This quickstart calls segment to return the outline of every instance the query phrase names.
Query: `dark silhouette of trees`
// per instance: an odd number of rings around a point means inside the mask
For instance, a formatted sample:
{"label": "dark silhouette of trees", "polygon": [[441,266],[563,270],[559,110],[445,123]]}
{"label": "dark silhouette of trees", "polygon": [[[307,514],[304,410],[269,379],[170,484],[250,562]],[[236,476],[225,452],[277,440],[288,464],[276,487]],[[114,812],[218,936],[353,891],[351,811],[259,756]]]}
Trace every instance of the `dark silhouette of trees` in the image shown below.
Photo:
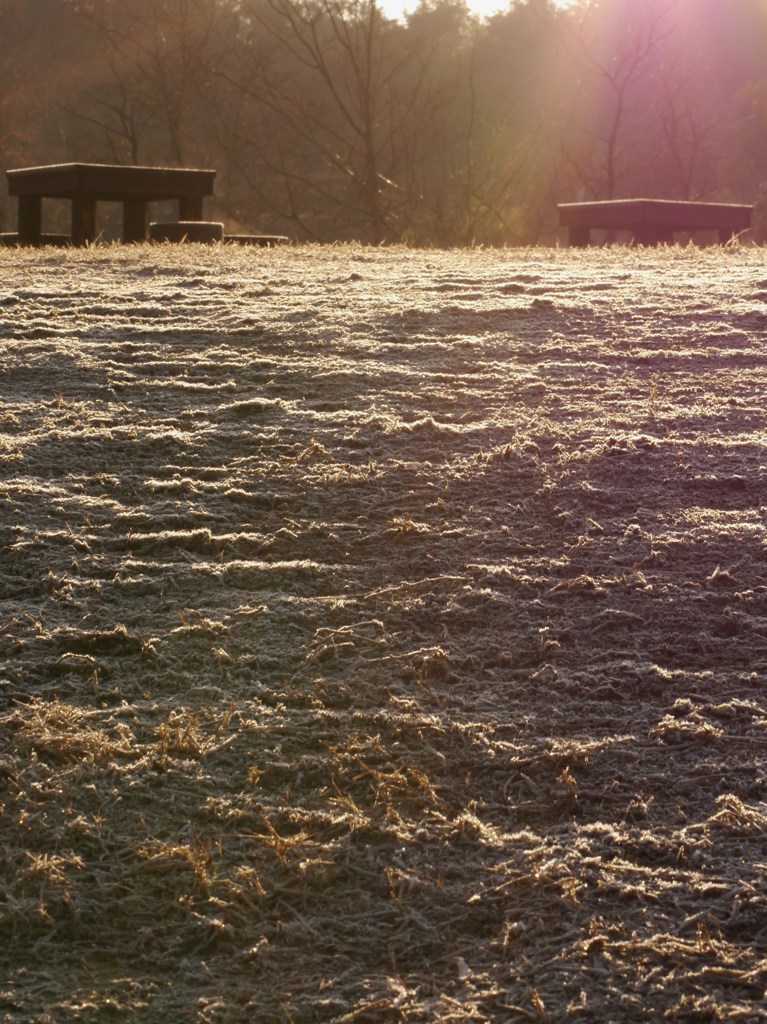
{"label": "dark silhouette of trees", "polygon": [[[551,243],[557,236],[556,202],[643,195],[758,203],[756,238],[767,231],[767,21],[763,0],[576,0],[511,0],[506,10],[484,21],[470,14],[462,0],[425,0],[398,21],[385,16],[375,0],[0,0],[0,149],[5,167],[71,160],[215,166],[217,214],[236,228],[284,232],[303,239],[450,245]],[[10,222],[10,199],[0,194],[0,225]]]}

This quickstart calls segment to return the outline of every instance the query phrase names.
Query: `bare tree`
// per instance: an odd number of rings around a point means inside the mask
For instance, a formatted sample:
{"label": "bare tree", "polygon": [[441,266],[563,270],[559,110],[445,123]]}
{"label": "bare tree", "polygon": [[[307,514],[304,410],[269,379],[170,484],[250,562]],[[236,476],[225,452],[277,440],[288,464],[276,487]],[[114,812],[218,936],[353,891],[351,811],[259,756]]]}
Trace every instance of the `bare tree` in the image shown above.
{"label": "bare tree", "polygon": [[185,164],[193,144],[201,70],[205,65],[204,55],[210,38],[216,6],[215,0],[131,0],[130,4],[116,0],[77,0],[77,10],[92,32],[108,68],[103,81],[99,81],[91,91],[91,103],[72,112],[84,122],[101,129],[111,154],[138,162],[142,155],[155,161],[161,158],[178,165]]}
{"label": "bare tree", "polygon": [[[215,71],[229,86],[230,103],[217,93],[228,128],[221,141],[258,198],[278,215],[292,220],[308,237],[361,237],[374,242],[420,238],[426,218],[435,220],[440,199],[446,219],[455,222],[456,177],[451,163],[460,147],[462,159],[466,158],[465,60],[470,38],[450,39],[441,52],[441,33],[460,33],[460,21],[469,17],[461,4],[440,3],[419,13],[407,27],[385,18],[375,0],[250,0],[240,38],[239,60]],[[425,34],[422,15],[433,31]]]}
{"label": "bare tree", "polygon": [[[572,24],[574,28],[572,46],[576,63],[596,80],[606,109],[600,115],[600,126],[592,131],[597,145],[597,158],[566,148],[565,157],[588,190],[596,197],[611,199],[616,197],[621,174],[622,144],[627,131],[629,117],[638,110],[631,102],[658,55],[659,46],[667,31],[669,10],[666,0],[602,0],[586,5]],[[593,150],[593,140],[587,148]]]}
{"label": "bare tree", "polygon": [[[402,228],[398,212],[402,195],[398,178],[401,138],[419,92],[420,81],[409,83],[403,73],[411,54],[396,52],[391,45],[394,29],[387,24],[375,0],[267,0],[266,9],[255,8],[258,23],[271,37],[282,57],[279,66],[273,61],[253,68],[247,84],[255,99],[287,128],[299,150],[310,151],[310,175],[293,160],[290,178],[297,185],[302,178],[316,193],[343,195],[343,205],[365,222],[374,242],[399,238]],[[284,169],[286,154],[284,150],[278,156]]]}
{"label": "bare tree", "polygon": [[692,99],[688,84],[675,76],[664,75],[661,79],[657,115],[675,173],[681,198],[691,200],[706,190],[701,181],[703,170],[702,166],[707,144],[719,125],[721,117],[715,116],[704,122]]}

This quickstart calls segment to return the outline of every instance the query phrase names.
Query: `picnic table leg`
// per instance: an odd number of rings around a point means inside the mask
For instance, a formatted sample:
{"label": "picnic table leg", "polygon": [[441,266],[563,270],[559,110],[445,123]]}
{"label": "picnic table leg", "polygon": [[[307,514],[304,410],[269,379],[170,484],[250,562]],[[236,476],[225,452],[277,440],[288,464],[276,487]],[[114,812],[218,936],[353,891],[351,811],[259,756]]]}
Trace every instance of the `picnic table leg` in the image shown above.
{"label": "picnic table leg", "polygon": [[129,243],[142,242],[146,240],[147,204],[144,200],[131,199],[123,202],[123,243]]}
{"label": "picnic table leg", "polygon": [[200,196],[185,196],[179,198],[179,221],[203,221],[203,198]]}
{"label": "picnic table leg", "polygon": [[655,225],[644,225],[634,229],[633,233],[634,237],[634,244],[646,246],[656,246],[662,244],[673,244],[674,240],[674,233],[672,229]]}
{"label": "picnic table leg", "polygon": [[572,247],[588,247],[590,240],[590,227],[569,227],[569,245]]}
{"label": "picnic table leg", "polygon": [[23,195],[18,198],[18,224],[19,244],[39,246],[41,242],[42,214],[42,200],[41,196]]}
{"label": "picnic table leg", "polygon": [[90,197],[75,195],[72,200],[72,235],[71,240],[73,246],[82,246],[95,239],[96,233],[96,200]]}

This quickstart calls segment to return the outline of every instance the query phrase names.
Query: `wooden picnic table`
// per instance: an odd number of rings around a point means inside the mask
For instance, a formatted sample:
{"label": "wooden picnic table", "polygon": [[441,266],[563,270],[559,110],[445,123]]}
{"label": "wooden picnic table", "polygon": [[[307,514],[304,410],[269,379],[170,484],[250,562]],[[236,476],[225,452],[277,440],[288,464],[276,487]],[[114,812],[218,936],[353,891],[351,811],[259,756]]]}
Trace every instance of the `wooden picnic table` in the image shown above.
{"label": "wooden picnic table", "polygon": [[102,201],[123,203],[123,242],[139,242],[145,240],[147,233],[147,206],[151,201],[178,200],[180,221],[201,221],[203,217],[203,198],[213,194],[214,170],[207,170],[79,163],[69,163],[7,170],[9,194],[18,197],[18,243],[24,245],[40,245],[42,240],[42,198],[63,198],[71,201],[71,242],[75,247],[84,245],[96,238],[96,203]]}
{"label": "wooden picnic table", "polygon": [[751,225],[752,207],[747,205],[638,198],[559,204],[560,225],[569,229],[569,245],[582,247],[589,245],[591,229],[621,230],[631,232],[635,243],[643,245],[672,244],[675,232],[717,231],[720,243],[724,244]]}

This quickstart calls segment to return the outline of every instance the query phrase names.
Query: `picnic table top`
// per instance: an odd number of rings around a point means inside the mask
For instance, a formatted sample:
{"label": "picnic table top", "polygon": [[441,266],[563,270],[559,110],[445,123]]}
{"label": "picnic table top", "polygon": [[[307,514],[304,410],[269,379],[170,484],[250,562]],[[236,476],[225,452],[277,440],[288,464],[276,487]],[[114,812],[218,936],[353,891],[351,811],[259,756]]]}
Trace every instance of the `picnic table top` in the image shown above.
{"label": "picnic table top", "polygon": [[213,194],[214,170],[86,163],[67,163],[6,170],[9,194],[19,196],[40,196],[52,198],[71,198],[75,195],[88,195],[98,199],[121,201],[132,198],[138,198],[148,201],[179,198],[185,196],[205,196]]}

